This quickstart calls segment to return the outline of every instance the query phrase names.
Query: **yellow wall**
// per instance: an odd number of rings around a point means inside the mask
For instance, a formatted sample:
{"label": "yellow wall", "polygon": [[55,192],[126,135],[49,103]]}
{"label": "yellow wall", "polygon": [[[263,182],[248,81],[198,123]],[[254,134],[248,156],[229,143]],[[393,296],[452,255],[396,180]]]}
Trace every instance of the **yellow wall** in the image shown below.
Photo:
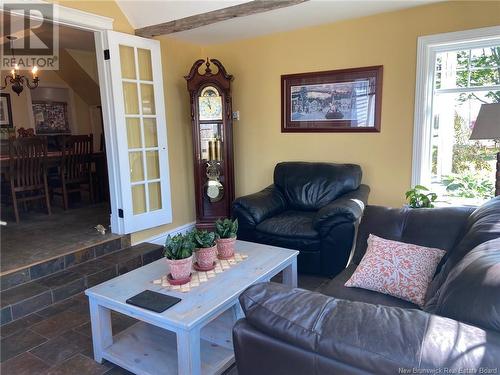
{"label": "yellow wall", "polygon": [[[241,120],[234,124],[235,167],[237,196],[254,192],[271,183],[274,164],[283,160],[318,160],[359,163],[364,171],[364,182],[372,186],[371,203],[399,206],[403,200],[403,194],[410,184],[417,36],[500,24],[500,2],[466,2],[442,3],[327,25],[218,45],[202,47],[164,37],[160,38],[162,51],[173,211],[173,223],[134,234],[131,241],[137,242],[195,220],[188,93],[183,77],[196,59],[207,55],[220,59],[235,79],[233,87],[234,110],[240,110]],[[377,134],[280,134],[280,74],[384,64],[384,84],[382,118],[382,132]],[[62,5],[114,18],[116,31],[133,33],[133,29],[114,1],[58,1]]]}
{"label": "yellow wall", "polygon": [[[27,111],[28,105],[28,101],[26,93],[26,88],[19,96],[9,89],[8,90],[2,91],[10,94],[11,105],[12,109],[12,117],[13,125],[18,129],[21,127],[27,128],[31,128],[30,112]],[[4,78],[6,73],[2,70],[1,78],[1,82],[4,83]],[[28,75],[30,78],[29,72],[23,72],[22,74]]]}
{"label": "yellow wall", "polygon": [[99,81],[97,69],[97,63],[95,51],[85,51],[73,49],[65,49],[69,54],[79,65],[92,79],[96,84],[99,84]]}
{"label": "yellow wall", "polygon": [[[221,60],[229,72],[235,76],[232,94],[234,110],[240,110],[241,121],[234,123],[234,133],[236,192],[237,196],[255,192],[272,182],[273,166],[280,161],[297,160],[359,163],[364,171],[364,183],[371,185],[370,203],[397,206],[403,203],[405,191],[410,187],[417,36],[490,26],[500,25],[500,2],[442,2],[441,3],[289,32],[206,47],[203,54]],[[280,74],[286,74],[368,66],[384,65],[381,133],[371,134],[338,133],[284,134],[280,132]]]}

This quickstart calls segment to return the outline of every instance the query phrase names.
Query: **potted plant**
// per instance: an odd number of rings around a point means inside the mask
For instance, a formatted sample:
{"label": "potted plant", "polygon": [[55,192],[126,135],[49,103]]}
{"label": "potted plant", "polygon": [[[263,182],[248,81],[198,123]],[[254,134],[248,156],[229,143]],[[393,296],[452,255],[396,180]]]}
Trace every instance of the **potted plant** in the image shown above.
{"label": "potted plant", "polygon": [[192,267],[192,256],[195,245],[190,235],[178,234],[172,237],[169,235],[166,240],[165,245],[165,256],[170,269],[170,275],[173,280],[184,280],[189,281]]}
{"label": "potted plant", "polygon": [[196,259],[195,268],[202,270],[209,270],[214,268],[217,255],[216,236],[214,232],[209,232],[205,230],[194,230],[192,233],[193,240],[195,244],[195,249]]}
{"label": "potted plant", "polygon": [[233,220],[225,218],[224,220],[220,219],[216,221],[215,226],[217,238],[217,245],[218,255],[220,259],[226,259],[231,258],[234,254],[235,244],[237,236],[238,224],[237,219]]}
{"label": "potted plant", "polygon": [[405,195],[408,202],[408,206],[411,208],[434,208],[433,202],[437,199],[437,194],[433,193],[434,192],[424,193],[430,190],[424,186],[420,185],[415,185],[413,189],[407,191]]}

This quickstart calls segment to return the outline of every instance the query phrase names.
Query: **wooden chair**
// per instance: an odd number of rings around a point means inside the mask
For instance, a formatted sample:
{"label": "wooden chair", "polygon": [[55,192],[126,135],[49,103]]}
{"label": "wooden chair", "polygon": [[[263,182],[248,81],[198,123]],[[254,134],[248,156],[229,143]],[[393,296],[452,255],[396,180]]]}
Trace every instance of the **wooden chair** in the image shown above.
{"label": "wooden chair", "polygon": [[94,196],[92,174],[93,134],[88,135],[78,135],[65,137],[62,142],[62,154],[60,170],[60,180],[53,190],[53,194],[62,195],[64,209],[67,210],[69,206],[68,198],[68,194],[74,192],[88,192],[91,204],[94,202]]}
{"label": "wooden chair", "polygon": [[46,170],[47,146],[47,138],[35,136],[24,138],[11,138],[9,142],[9,170],[7,175],[9,180],[16,222],[19,223],[19,219],[18,202],[23,202],[24,204],[28,201],[45,199],[48,215],[50,215],[51,211]]}

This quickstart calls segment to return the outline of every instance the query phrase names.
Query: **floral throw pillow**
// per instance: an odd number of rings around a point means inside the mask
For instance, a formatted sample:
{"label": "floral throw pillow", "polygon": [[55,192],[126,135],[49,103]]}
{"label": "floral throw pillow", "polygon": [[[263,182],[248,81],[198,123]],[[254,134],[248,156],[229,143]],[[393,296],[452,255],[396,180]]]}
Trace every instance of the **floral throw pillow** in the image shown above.
{"label": "floral throw pillow", "polygon": [[356,287],[376,291],[409,301],[420,306],[424,305],[425,294],[440,261],[445,254],[444,250],[420,246],[381,238],[370,234],[368,240],[368,244],[366,252],[360,263],[351,277],[344,285],[348,287]]}

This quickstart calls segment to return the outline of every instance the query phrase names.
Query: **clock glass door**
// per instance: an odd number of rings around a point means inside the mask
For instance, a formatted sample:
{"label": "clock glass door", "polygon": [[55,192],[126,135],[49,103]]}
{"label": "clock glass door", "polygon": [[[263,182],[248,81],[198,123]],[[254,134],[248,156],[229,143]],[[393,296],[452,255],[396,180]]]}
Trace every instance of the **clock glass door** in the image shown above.
{"label": "clock glass door", "polygon": [[206,162],[213,161],[222,161],[223,155],[222,143],[223,141],[223,117],[222,98],[217,88],[213,86],[207,86],[202,89],[198,99],[198,111],[200,134],[200,141],[201,159]]}
{"label": "clock glass door", "polygon": [[200,121],[213,120],[222,120],[222,99],[219,93],[218,89],[212,86],[206,86],[201,92],[199,99],[199,115]]}
{"label": "clock glass door", "polygon": [[198,99],[198,116],[199,120],[201,165],[202,169],[206,169],[206,176],[203,176],[204,204],[212,204],[220,201],[224,195],[224,187],[221,182],[224,177],[222,172],[223,168],[223,144],[224,140],[223,127],[223,113],[222,98],[218,89],[214,86],[209,85],[201,89]]}

